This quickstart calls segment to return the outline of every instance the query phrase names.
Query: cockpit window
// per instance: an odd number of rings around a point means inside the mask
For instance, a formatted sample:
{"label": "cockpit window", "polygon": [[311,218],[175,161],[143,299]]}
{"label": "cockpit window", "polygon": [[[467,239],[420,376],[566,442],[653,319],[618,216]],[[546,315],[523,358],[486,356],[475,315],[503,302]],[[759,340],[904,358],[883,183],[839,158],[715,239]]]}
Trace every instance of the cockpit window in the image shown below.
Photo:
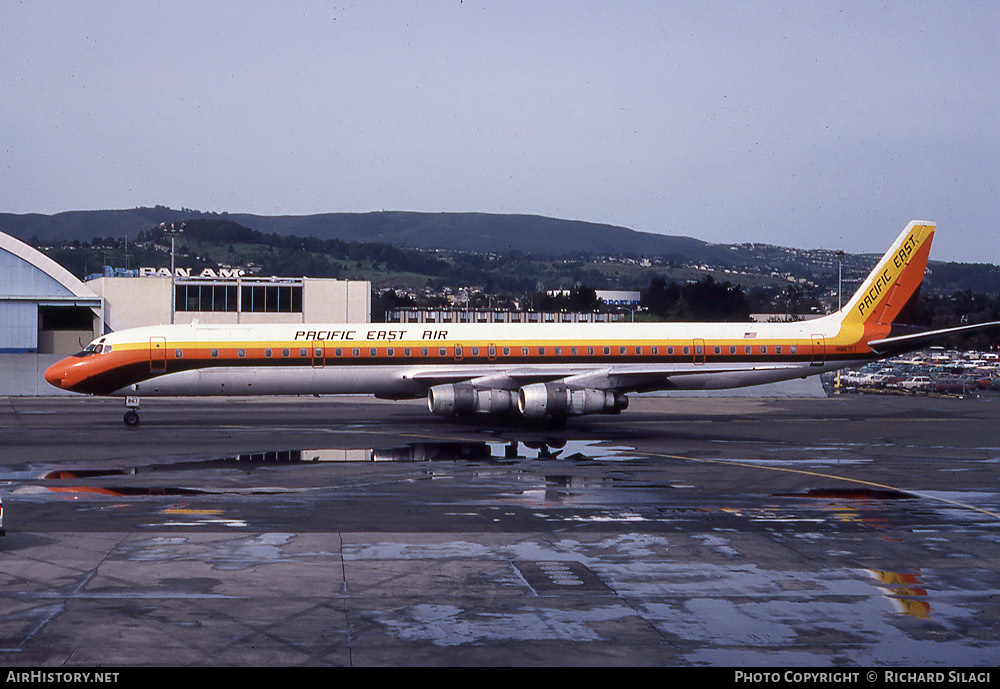
{"label": "cockpit window", "polygon": [[95,343],[91,343],[83,350],[72,355],[73,357],[81,358],[100,353],[103,351],[110,351],[110,346],[105,346]]}

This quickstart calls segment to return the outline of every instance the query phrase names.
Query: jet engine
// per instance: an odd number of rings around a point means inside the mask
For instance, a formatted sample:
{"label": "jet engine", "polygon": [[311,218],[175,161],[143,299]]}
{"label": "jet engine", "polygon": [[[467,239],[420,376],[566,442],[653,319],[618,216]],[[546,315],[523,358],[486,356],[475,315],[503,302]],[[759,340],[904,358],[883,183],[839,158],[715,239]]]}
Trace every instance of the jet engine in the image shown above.
{"label": "jet engine", "polygon": [[559,417],[597,413],[616,414],[628,407],[628,399],[623,393],[591,388],[570,388],[560,383],[538,383],[522,387],[518,392],[517,405],[522,415],[529,418]]}
{"label": "jet engine", "polygon": [[479,388],[467,383],[435,386],[429,389],[427,398],[429,411],[441,415],[471,415],[477,413],[501,414],[511,412],[515,409],[514,393],[509,390],[490,388]]}

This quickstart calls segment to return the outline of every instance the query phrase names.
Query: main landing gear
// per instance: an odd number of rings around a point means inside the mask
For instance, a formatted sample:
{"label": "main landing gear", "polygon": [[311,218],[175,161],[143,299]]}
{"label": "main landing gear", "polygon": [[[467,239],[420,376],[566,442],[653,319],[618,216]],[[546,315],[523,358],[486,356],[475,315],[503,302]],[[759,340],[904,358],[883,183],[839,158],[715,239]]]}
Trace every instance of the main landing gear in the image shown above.
{"label": "main landing gear", "polygon": [[132,427],[139,425],[140,418],[138,413],[139,405],[139,397],[126,396],[125,401],[126,411],[123,416],[123,420],[126,425]]}

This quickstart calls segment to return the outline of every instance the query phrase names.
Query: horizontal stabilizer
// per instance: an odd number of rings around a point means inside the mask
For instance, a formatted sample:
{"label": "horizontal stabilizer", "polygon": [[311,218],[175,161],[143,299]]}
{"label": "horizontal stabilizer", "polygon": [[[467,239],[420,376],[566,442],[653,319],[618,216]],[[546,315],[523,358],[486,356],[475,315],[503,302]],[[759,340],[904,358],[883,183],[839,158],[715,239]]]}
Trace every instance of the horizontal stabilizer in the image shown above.
{"label": "horizontal stabilizer", "polygon": [[885,354],[897,351],[907,351],[921,347],[931,342],[953,334],[991,328],[1000,327],[1000,321],[993,321],[983,323],[922,332],[872,340],[868,342],[868,346],[875,352],[879,354]]}

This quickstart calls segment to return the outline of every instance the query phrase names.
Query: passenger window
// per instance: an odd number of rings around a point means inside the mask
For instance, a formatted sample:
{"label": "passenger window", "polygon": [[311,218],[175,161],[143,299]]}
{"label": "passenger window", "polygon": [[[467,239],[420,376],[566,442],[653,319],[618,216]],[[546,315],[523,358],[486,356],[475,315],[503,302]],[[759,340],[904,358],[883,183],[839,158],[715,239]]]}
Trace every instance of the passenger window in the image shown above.
{"label": "passenger window", "polygon": [[180,349],[175,349],[174,353],[175,359],[179,359],[183,357],[183,351]]}
{"label": "passenger window", "polygon": [[242,358],[245,357],[246,353],[245,349],[241,348],[240,347],[237,351],[238,357]]}
{"label": "passenger window", "polygon": [[217,349],[212,349],[211,352],[211,357],[214,358],[218,358],[219,356],[219,350]]}
{"label": "passenger window", "polygon": [[290,350],[287,348],[283,348],[282,351],[282,356],[286,358],[290,356]]}
{"label": "passenger window", "polygon": [[265,357],[270,358],[272,355],[272,349],[268,348],[266,348],[264,354],[265,352]]}
{"label": "passenger window", "polygon": [[342,348],[335,348],[334,353],[336,357],[340,357],[344,354]]}

